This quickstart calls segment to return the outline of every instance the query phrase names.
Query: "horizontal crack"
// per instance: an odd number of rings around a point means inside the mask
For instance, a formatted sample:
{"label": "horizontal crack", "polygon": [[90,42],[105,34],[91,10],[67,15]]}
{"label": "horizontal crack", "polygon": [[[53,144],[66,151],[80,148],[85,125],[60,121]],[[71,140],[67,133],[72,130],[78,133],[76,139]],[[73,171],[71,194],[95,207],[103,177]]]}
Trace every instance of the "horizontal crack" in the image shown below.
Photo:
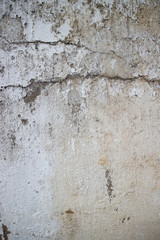
{"label": "horizontal crack", "polygon": [[32,86],[32,84],[44,84],[44,85],[60,83],[70,80],[72,80],[83,79],[81,80],[89,79],[89,78],[94,80],[95,79],[99,78],[114,81],[130,81],[132,82],[138,80],[142,80],[148,83],[158,82],[159,84],[160,80],[160,79],[149,79],[145,76],[140,76],[127,78],[123,78],[119,76],[113,76],[113,77],[105,75],[95,74],[88,74],[85,76],[83,76],[79,74],[74,74],[72,75],[67,75],[64,79],[60,78],[52,78],[47,80],[41,81],[34,81],[34,79],[31,80],[27,86],[24,86],[20,84],[16,85],[10,84],[12,85],[1,86],[0,88],[1,92],[3,89],[12,88],[19,88],[26,89]]}
{"label": "horizontal crack", "polygon": [[55,46],[59,44],[69,45],[70,46],[74,46],[78,48],[83,48],[91,52],[95,52],[93,51],[89,48],[85,46],[80,44],[81,43],[76,43],[78,44],[70,42],[61,40],[50,42],[52,41],[43,41],[39,40],[29,41],[20,41],[16,42],[16,41],[11,42],[7,39],[6,38],[1,36],[8,44],[13,45],[26,45],[33,44],[38,46],[39,44],[43,44],[48,45]]}
{"label": "horizontal crack", "polygon": [[[136,80],[145,81],[152,87],[154,87],[154,84],[157,80],[154,80],[154,83],[152,82],[147,79],[144,77],[140,76],[136,78],[131,78],[123,79],[117,76],[113,77],[106,76],[100,75],[93,75],[89,74],[86,76],[81,76],[78,74],[74,75],[66,75],[68,76],[64,79],[51,79],[47,81],[34,81],[33,78],[27,86],[19,85],[10,85],[2,87],[0,90],[1,91],[8,88],[20,88],[23,90],[25,90],[24,94],[22,98],[26,104],[30,104],[34,102],[35,102],[36,98],[41,94],[42,89],[45,89],[47,85],[64,82],[64,81],[71,80],[75,80],[80,79],[84,80],[88,78],[92,79],[92,81],[96,81],[97,79],[101,78],[112,81],[122,81],[126,82],[126,84],[130,83]],[[156,88],[157,88],[157,86],[155,86]],[[158,85],[158,89],[159,87]]]}
{"label": "horizontal crack", "polygon": [[67,46],[67,45],[70,46],[74,46],[78,48],[82,48],[94,54],[110,55],[114,55],[118,58],[123,59],[125,62],[126,60],[124,58],[118,55],[117,55],[115,51],[111,50],[108,52],[104,52],[93,50],[86,46],[79,43],[74,43],[66,41],[61,40],[50,42],[49,40],[48,42],[44,41],[37,40],[33,41],[23,41],[15,42],[17,41],[12,42],[8,41],[4,36],[3,39],[5,39],[8,44],[13,45],[25,45],[34,44],[37,49],[37,47],[39,44],[43,44],[48,45],[55,46],[59,44],[63,44]]}

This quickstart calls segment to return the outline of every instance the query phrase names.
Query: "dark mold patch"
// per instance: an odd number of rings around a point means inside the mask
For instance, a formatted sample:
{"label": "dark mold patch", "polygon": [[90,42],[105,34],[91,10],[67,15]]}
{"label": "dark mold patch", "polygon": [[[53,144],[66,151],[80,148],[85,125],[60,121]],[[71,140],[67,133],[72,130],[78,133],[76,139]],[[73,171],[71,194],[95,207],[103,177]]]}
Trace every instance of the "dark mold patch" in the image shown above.
{"label": "dark mold patch", "polygon": [[108,195],[110,199],[110,202],[113,196],[112,194],[113,190],[113,187],[112,182],[110,174],[111,176],[111,174],[110,170],[106,170],[105,172],[105,176],[107,180],[107,185],[106,183]]}
{"label": "dark mold patch", "polygon": [[92,3],[92,0],[87,0],[87,2],[88,4]]}
{"label": "dark mold patch", "polygon": [[26,86],[26,92],[27,90],[26,96],[24,98],[24,102],[27,103],[31,103],[35,102],[36,98],[41,94],[41,90],[47,86],[45,85],[49,84],[45,82],[34,82],[34,78],[33,80],[32,78],[31,83],[27,88]]}
{"label": "dark mold patch", "polygon": [[74,4],[78,1],[76,0],[68,0],[69,3]]}
{"label": "dark mold patch", "polygon": [[24,102],[26,103],[30,103],[35,101],[38,95],[39,96],[41,93],[41,84],[39,83],[32,83],[27,92],[26,96],[24,98]]}
{"label": "dark mold patch", "polygon": [[5,103],[2,101],[0,101],[0,113],[2,113],[4,111],[5,107]]}
{"label": "dark mold patch", "polygon": [[64,238],[63,239],[69,239],[71,240],[76,239],[76,236],[79,226],[78,216],[77,216],[76,212],[72,212],[74,211],[70,208],[69,207],[66,211],[62,212],[61,213],[59,217],[61,218],[59,219],[62,225],[60,226],[62,226],[59,230],[56,235],[56,239],[62,239],[62,236],[62,234],[66,237]]}
{"label": "dark mold patch", "polygon": [[97,3],[95,4],[96,8],[98,8],[101,13],[105,10],[105,6],[103,4]]}
{"label": "dark mold patch", "polygon": [[1,74],[5,72],[4,71],[5,67],[3,66],[1,67],[0,68],[0,72]]}
{"label": "dark mold patch", "polygon": [[11,145],[11,149],[13,149],[16,145],[16,137],[14,132],[11,132],[7,133],[7,135],[10,140]]}
{"label": "dark mold patch", "polygon": [[130,217],[125,218],[125,217],[120,221],[123,223],[127,220],[128,222],[130,219]]}
{"label": "dark mold patch", "polygon": [[[4,235],[0,234],[0,240],[4,240],[3,239],[5,240],[8,240],[8,234],[12,233],[8,230],[8,229],[6,225],[2,224],[2,228],[3,234]],[[3,237],[4,238],[2,238],[2,237]]]}
{"label": "dark mold patch", "polygon": [[28,124],[28,120],[26,119],[21,119],[23,125],[27,125]]}

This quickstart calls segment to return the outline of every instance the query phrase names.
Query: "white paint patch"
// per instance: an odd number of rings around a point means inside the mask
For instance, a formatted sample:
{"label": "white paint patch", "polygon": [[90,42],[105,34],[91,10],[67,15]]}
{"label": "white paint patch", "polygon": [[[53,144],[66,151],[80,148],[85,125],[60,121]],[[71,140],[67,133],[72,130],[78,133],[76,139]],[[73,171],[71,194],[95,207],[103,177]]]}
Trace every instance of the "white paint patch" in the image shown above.
{"label": "white paint patch", "polygon": [[131,89],[130,90],[129,95],[130,97],[135,96],[137,96],[141,98],[143,96],[144,90],[144,89],[136,87],[135,87]]}
{"label": "white paint patch", "polygon": [[71,20],[67,19],[64,24],[63,24],[56,30],[59,32],[58,37],[61,39],[65,39],[65,37],[67,37],[69,33],[72,29],[70,26],[70,21]]}
{"label": "white paint patch", "polygon": [[111,62],[111,66],[113,70],[116,62],[116,59],[112,59]]}
{"label": "white paint patch", "polygon": [[71,141],[71,145],[73,153],[75,153],[75,139],[72,138]]}
{"label": "white paint patch", "polygon": [[56,35],[52,30],[52,23],[50,22],[45,22],[42,20],[37,20],[34,22],[33,29],[33,39],[36,40],[47,42],[53,42],[58,40],[57,36]]}

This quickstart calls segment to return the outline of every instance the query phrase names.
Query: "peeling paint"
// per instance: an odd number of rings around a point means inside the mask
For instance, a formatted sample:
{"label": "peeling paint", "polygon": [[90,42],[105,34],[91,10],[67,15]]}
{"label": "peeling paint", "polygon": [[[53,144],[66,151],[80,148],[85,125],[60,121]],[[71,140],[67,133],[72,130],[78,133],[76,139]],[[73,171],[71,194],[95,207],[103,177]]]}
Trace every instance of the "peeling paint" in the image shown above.
{"label": "peeling paint", "polygon": [[159,31],[160,17],[159,13],[160,5],[159,1],[143,0],[118,1],[110,0],[89,0],[37,1],[25,0],[19,1],[3,0],[0,6],[0,129],[1,136],[0,145],[1,164],[0,177],[0,220],[2,224],[0,231],[0,240],[51,240],[93,240],[120,239],[143,240],[150,239],[159,240],[160,172],[160,140],[159,136],[160,128],[160,84]]}

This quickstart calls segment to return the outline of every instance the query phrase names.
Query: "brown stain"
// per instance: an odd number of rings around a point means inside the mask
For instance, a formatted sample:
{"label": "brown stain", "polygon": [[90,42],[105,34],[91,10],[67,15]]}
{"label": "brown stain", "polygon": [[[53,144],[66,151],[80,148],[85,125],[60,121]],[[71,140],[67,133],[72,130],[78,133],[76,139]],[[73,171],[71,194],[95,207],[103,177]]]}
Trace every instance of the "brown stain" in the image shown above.
{"label": "brown stain", "polygon": [[74,214],[74,213],[70,208],[66,211],[65,212],[65,213],[70,214]]}
{"label": "brown stain", "polygon": [[112,186],[112,182],[110,178],[109,180],[108,178],[107,183],[106,185],[108,189],[108,194],[110,198],[112,195],[112,190],[113,192]]}
{"label": "brown stain", "polygon": [[156,29],[158,34],[160,19],[160,13],[159,15],[160,9],[160,5],[153,6],[149,6],[149,7],[145,4],[141,4],[138,10],[136,15],[138,22],[139,25],[142,25],[148,28],[148,30],[150,30],[156,32]]}
{"label": "brown stain", "polygon": [[27,125],[28,124],[28,120],[26,119],[21,119],[23,125]]}
{"label": "brown stain", "polygon": [[107,165],[107,159],[105,158],[101,158],[98,160],[98,164],[102,166],[103,167]]}
{"label": "brown stain", "polygon": [[[3,240],[8,240],[8,234],[12,233],[8,230],[8,229],[6,225],[2,224],[2,228],[3,234],[4,235],[0,234],[0,240],[5,239]],[[3,238],[2,239],[2,237],[3,237]]]}
{"label": "brown stain", "polygon": [[72,240],[76,239],[76,234],[78,230],[79,225],[78,221],[78,217],[76,213],[70,208],[69,208],[64,212],[63,212],[59,215],[59,219],[61,227],[59,231],[58,231],[56,236],[58,239],[65,240]]}

